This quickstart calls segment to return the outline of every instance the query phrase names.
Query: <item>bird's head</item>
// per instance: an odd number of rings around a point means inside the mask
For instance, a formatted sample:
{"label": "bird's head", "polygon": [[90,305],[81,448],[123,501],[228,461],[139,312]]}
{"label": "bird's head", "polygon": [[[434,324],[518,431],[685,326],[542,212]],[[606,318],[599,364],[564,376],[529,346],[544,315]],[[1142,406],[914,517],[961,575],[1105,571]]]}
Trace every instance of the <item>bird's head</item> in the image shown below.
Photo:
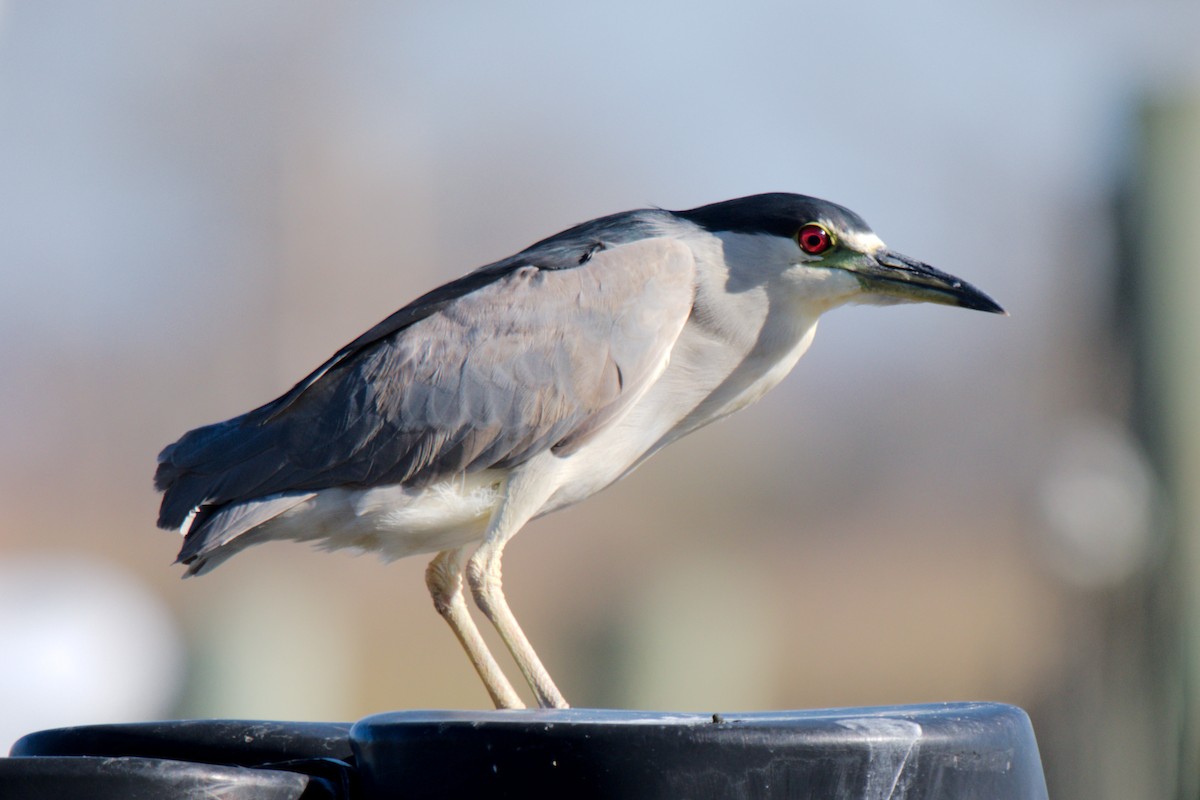
{"label": "bird's head", "polygon": [[888,248],[859,215],[835,203],[797,194],[775,193],[746,197],[676,213],[726,240],[726,261],[770,261],[768,268],[820,310],[849,302],[884,304],[907,302],[930,302],[1001,314],[1007,313],[991,298],[967,282]]}

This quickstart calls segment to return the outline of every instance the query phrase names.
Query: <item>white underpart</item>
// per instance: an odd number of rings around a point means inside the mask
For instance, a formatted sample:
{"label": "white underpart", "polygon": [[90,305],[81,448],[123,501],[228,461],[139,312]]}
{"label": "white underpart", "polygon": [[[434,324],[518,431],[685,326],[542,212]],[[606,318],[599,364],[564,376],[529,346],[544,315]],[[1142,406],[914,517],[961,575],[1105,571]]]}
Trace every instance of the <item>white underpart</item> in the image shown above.
{"label": "white underpart", "polygon": [[784,378],[811,343],[819,314],[854,297],[860,291],[856,278],[843,271],[807,266],[794,242],[770,235],[686,233],[698,264],[696,308],[655,379],[626,411],[572,454],[562,458],[547,450],[509,472],[491,469],[414,490],[396,485],[364,489],[326,489],[255,530],[255,540],[286,539],[315,542],[323,548],[376,552],[387,560],[454,548],[483,538],[494,512],[505,498],[509,477],[518,472],[539,506],[528,517],[538,516],[585,499],[624,476],[655,451],[691,431],[755,402]]}
{"label": "white underpart", "polygon": [[418,489],[392,485],[361,489],[333,488],[317,492],[315,496],[260,527],[263,538],[314,541],[323,549],[374,553],[389,561],[420,553],[437,552],[459,546],[482,538],[490,516],[499,503],[505,475],[502,471],[486,470]]}

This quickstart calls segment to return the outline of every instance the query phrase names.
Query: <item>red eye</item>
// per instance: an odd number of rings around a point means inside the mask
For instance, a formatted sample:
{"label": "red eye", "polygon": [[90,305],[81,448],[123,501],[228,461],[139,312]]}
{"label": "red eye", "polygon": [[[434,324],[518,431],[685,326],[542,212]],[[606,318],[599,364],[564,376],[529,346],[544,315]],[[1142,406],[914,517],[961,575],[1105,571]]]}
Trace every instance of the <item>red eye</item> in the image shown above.
{"label": "red eye", "polygon": [[802,250],[811,255],[818,255],[828,250],[834,243],[831,234],[821,225],[814,223],[803,225],[797,235],[797,241]]}

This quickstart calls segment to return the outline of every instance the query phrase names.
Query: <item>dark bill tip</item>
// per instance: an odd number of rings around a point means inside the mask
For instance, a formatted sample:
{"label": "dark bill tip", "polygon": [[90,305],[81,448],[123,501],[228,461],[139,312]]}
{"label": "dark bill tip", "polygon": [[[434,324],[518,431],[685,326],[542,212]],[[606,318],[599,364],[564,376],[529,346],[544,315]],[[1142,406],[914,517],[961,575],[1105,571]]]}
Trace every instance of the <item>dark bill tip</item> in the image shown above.
{"label": "dark bill tip", "polygon": [[874,255],[875,265],[864,275],[888,286],[888,293],[914,300],[939,303],[1008,316],[1007,312],[996,302],[983,292],[967,282],[924,263],[892,251],[885,251]]}
{"label": "dark bill tip", "polygon": [[952,294],[958,305],[965,308],[1008,316],[1008,312],[990,297],[970,284],[961,281],[959,291]]}

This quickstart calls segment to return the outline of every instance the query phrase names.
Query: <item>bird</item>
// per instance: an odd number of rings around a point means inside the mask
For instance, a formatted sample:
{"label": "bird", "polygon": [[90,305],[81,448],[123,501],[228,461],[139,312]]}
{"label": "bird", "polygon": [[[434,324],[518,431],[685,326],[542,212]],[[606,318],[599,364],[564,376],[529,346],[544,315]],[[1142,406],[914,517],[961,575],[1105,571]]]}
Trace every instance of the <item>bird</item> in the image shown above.
{"label": "bird", "polygon": [[779,384],[809,347],[821,314],[844,304],[934,303],[1006,315],[995,301],[967,282],[889,249],[856,212],[811,196],[783,192],[752,195],[677,212],[654,207],[607,215],[570,228],[423,294],[350,342],[280,397],[239,416],[191,430],[160,452],[154,484],[162,494],[158,525],[184,534],[179,558],[188,576],[204,574],[247,547],[275,540],[310,542],[324,549],[374,552],[386,560],[433,553],[424,576],[435,608],[453,630],[497,708],[522,708],[525,704],[485,643],[467,605],[466,593],[499,635],[540,708],[569,707],[508,606],[500,581],[504,546],[528,521],[584,500],[626,476],[654,453],[688,433],[748,406]]}

